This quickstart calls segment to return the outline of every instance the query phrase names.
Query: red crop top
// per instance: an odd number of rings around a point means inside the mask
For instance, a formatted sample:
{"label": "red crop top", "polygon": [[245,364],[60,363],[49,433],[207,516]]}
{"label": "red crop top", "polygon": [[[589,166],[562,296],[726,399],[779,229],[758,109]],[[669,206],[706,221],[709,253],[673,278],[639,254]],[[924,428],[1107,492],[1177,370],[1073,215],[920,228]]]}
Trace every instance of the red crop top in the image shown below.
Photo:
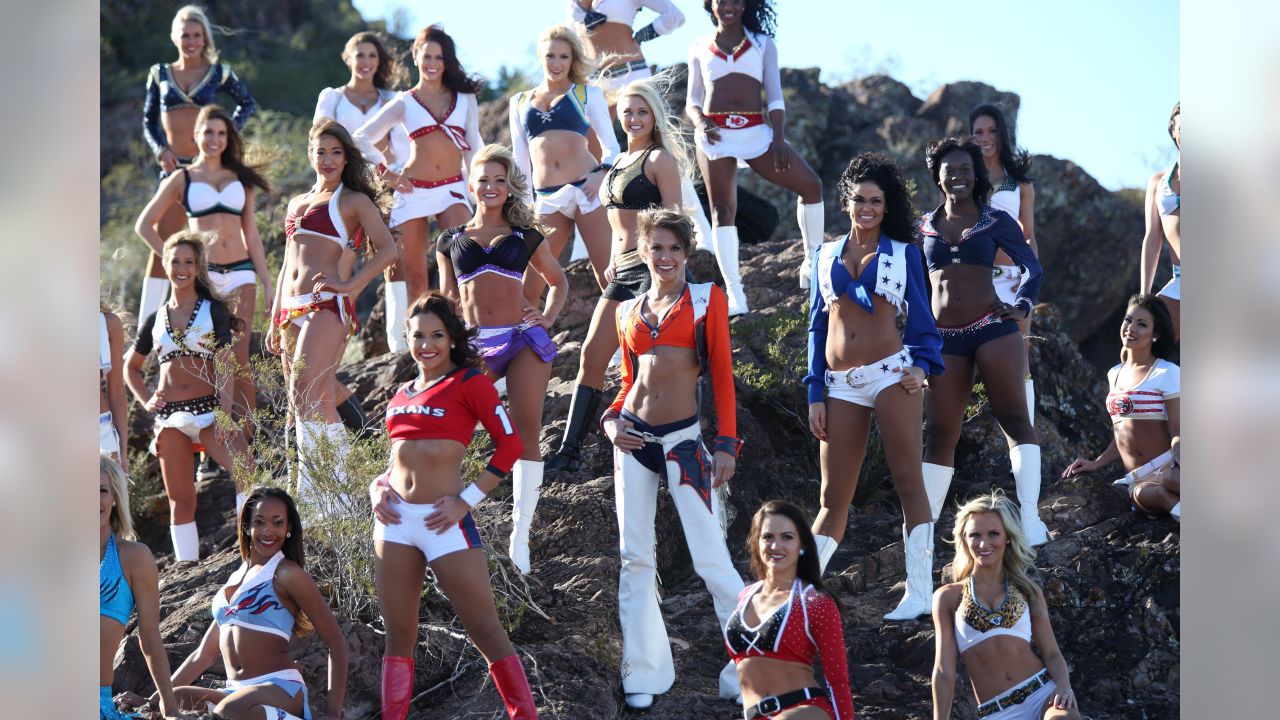
{"label": "red crop top", "polygon": [[750,600],[762,586],[764,582],[756,582],[743,590],[723,632],[725,644],[731,659],[737,664],[750,657],[762,657],[813,666],[817,659],[821,658],[827,691],[838,720],[853,719],[853,706],[841,617],[837,607],[829,595],[795,579],[788,600],[754,628],[748,626],[742,616]]}
{"label": "red crop top", "polygon": [[401,387],[389,402],[386,411],[386,423],[391,441],[409,440],[450,439],[468,447],[471,443],[477,421],[481,423],[494,441],[496,448],[486,469],[499,477],[505,477],[523,451],[522,443],[490,379],[476,369],[459,367],[423,390],[414,392],[412,381]]}
{"label": "red crop top", "polygon": [[[695,349],[699,355],[699,363],[704,373],[710,373],[714,395],[718,433],[713,449],[727,451],[736,456],[742,443],[737,434],[736,421],[736,403],[726,296],[721,288],[709,284],[705,287],[687,286],[682,295],[659,321],[657,327],[650,327],[641,310],[646,295],[619,305],[616,318],[620,345],[624,349],[621,388],[605,415],[618,417],[636,378],[637,358],[660,345]],[[694,302],[701,302],[706,300],[705,312],[695,321]],[[693,289],[698,289],[698,301],[694,299]]]}

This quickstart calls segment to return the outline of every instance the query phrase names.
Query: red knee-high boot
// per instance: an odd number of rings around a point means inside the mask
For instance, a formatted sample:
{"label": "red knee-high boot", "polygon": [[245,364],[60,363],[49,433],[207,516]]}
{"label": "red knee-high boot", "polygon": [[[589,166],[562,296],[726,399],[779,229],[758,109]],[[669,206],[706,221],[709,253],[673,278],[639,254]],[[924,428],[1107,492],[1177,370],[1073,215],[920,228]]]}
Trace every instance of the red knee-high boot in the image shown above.
{"label": "red knee-high boot", "polygon": [[388,656],[383,658],[381,680],[382,712],[382,720],[406,720],[412,695],[414,668],[414,661],[412,657]]}
{"label": "red knee-high boot", "polygon": [[504,702],[506,710],[511,720],[536,720],[538,714],[526,675],[518,654],[513,654],[489,665],[489,670],[496,686]]}

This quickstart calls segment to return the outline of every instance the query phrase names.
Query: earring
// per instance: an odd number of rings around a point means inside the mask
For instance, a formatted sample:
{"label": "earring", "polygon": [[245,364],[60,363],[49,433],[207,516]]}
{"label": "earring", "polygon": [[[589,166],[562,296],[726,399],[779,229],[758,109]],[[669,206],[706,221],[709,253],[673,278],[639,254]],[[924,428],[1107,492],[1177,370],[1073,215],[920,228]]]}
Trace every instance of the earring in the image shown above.
{"label": "earring", "polygon": [[451,343],[450,348],[452,349],[456,349],[456,343]]}
{"label": "earring", "polygon": [[805,553],[805,549],[801,549],[799,552],[799,555],[803,556]]}
{"label": "earring", "polygon": [[289,532],[286,534],[286,538],[291,538],[292,534],[293,533]]}

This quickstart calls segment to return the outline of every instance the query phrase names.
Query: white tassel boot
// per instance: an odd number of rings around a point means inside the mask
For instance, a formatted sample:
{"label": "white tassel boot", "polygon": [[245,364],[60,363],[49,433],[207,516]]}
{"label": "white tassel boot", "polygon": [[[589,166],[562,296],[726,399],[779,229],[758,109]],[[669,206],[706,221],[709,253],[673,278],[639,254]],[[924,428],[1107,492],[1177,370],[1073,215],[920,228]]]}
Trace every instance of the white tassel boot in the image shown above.
{"label": "white tassel boot", "polygon": [[799,287],[806,290],[810,288],[811,265],[814,252],[820,247],[824,240],[824,203],[820,201],[814,204],[805,204],[797,200],[797,218],[805,248],[804,258],[799,270]]}
{"label": "white tassel boot", "polygon": [[951,481],[954,474],[954,468],[925,462],[921,464],[924,484],[932,515],[933,521],[936,523],[940,516]]}
{"label": "white tassel boot", "polygon": [[407,341],[404,335],[404,318],[408,308],[407,287],[405,281],[390,281],[385,283],[384,294],[386,336],[390,352],[398,354],[408,352],[409,348]]}
{"label": "white tassel boot", "polygon": [[904,524],[903,529],[905,563],[906,567],[906,592],[896,608],[883,616],[886,621],[904,621],[911,620],[930,612],[932,593],[932,566],[934,547],[934,523],[921,523],[908,531]]}
{"label": "white tassel boot", "polygon": [[199,561],[199,537],[196,523],[192,521],[184,524],[170,526],[171,539],[174,550],[175,561]]}
{"label": "white tassel boot", "polygon": [[739,265],[739,238],[736,226],[717,226],[712,231],[716,260],[724,280],[729,317],[748,313],[749,309],[742,283]]}
{"label": "white tassel boot", "polygon": [[143,281],[140,304],[140,313],[137,319],[138,324],[141,325],[149,315],[157,311],[167,298],[169,289],[169,282],[167,278],[155,278],[147,277]]}
{"label": "white tassel boot", "polygon": [[509,556],[518,569],[524,574],[529,574],[530,567],[529,533],[539,498],[543,477],[544,462],[539,461],[517,460],[512,473],[513,491],[512,529],[509,541]]}
{"label": "white tassel boot", "polygon": [[1041,482],[1041,454],[1039,445],[1021,444],[1010,449],[1010,458],[1016,485],[1016,492],[1020,508],[1022,529],[1030,546],[1036,547],[1047,543],[1049,539],[1048,528],[1038,515],[1038,504]]}
{"label": "white tassel boot", "polygon": [[817,534],[815,538],[820,565],[820,572],[824,574],[828,564],[838,547],[838,542],[833,538],[829,536]]}

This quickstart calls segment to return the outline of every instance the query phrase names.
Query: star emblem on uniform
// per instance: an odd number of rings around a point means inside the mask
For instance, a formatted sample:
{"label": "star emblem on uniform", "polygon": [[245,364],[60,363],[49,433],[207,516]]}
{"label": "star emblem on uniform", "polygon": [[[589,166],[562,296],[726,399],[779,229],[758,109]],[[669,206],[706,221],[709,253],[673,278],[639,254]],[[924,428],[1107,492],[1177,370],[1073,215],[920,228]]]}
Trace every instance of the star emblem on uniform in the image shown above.
{"label": "star emblem on uniform", "polygon": [[887,269],[892,267],[892,261],[887,259],[884,261],[884,265]]}
{"label": "star emblem on uniform", "polygon": [[895,282],[895,288],[900,290],[902,287],[902,283],[900,282]]}
{"label": "star emblem on uniform", "polygon": [[886,275],[882,277],[882,282],[888,283],[890,280],[889,276]]}
{"label": "star emblem on uniform", "polygon": [[880,367],[881,371],[883,372],[887,372],[890,366],[886,363],[882,363]]}

